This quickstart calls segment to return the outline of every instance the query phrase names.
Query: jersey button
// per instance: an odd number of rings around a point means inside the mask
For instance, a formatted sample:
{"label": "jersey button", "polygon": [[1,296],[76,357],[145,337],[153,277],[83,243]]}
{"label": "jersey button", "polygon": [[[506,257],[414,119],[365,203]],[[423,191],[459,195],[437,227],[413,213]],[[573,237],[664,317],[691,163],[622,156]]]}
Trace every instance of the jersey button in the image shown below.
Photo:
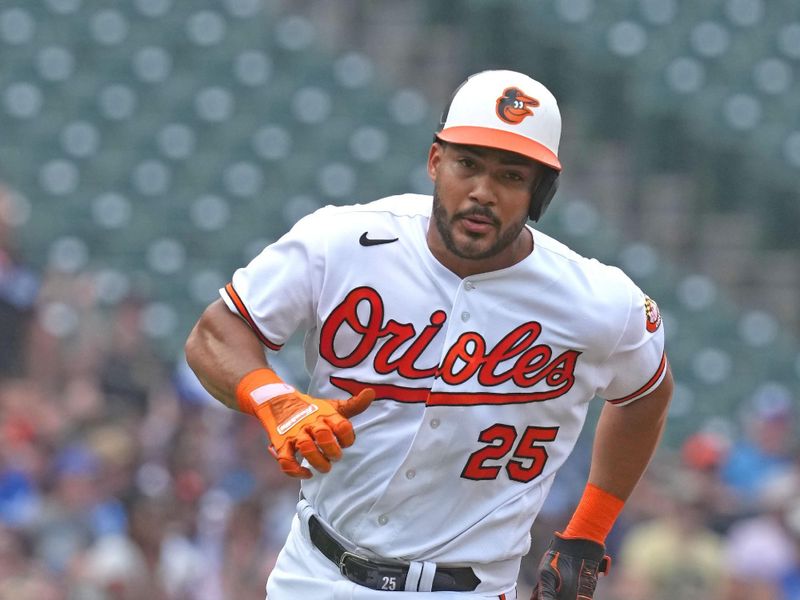
{"label": "jersey button", "polygon": [[465,311],[461,313],[461,320],[465,322],[469,320],[471,315],[470,314],[469,312]]}
{"label": "jersey button", "polygon": [[474,290],[476,286],[475,285],[474,283],[470,281],[466,281],[464,284],[464,288],[468,291],[470,291]]}
{"label": "jersey button", "polygon": [[430,421],[430,427],[434,429],[437,428],[440,424],[440,420],[436,418],[435,418]]}
{"label": "jersey button", "polygon": [[387,524],[389,519],[386,515],[380,515],[377,520],[380,526],[381,525],[382,526]]}
{"label": "jersey button", "polygon": [[406,478],[410,480],[414,478],[416,474],[416,473],[414,469],[408,469],[405,474]]}

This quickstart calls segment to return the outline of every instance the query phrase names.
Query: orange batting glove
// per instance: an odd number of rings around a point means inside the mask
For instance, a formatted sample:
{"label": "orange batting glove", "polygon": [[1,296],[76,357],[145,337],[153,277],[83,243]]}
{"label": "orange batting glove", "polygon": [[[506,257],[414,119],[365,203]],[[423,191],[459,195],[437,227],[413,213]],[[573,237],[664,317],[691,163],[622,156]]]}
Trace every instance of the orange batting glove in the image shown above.
{"label": "orange batting glove", "polygon": [[240,409],[244,412],[255,415],[266,429],[271,442],[270,451],[278,462],[282,471],[290,476],[305,479],[313,475],[308,468],[302,467],[296,456],[298,452],[318,471],[325,473],[331,470],[331,462],[337,461],[342,456],[342,449],[351,446],[355,439],[355,432],[349,418],[365,411],[374,399],[374,391],[369,388],[362,390],[358,395],[345,400],[330,400],[315,398],[299,392],[293,387],[287,384],[271,369],[263,368],[248,373],[238,384],[236,394]]}

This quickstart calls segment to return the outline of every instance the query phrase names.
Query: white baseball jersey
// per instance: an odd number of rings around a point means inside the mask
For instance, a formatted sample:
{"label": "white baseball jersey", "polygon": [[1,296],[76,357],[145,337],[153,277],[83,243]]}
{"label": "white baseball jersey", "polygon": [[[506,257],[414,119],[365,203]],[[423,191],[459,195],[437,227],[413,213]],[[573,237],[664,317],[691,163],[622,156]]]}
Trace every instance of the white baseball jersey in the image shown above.
{"label": "white baseball jersey", "polygon": [[356,206],[322,208],[298,222],[290,231],[235,274],[221,294],[230,309],[243,316],[266,346],[277,351],[298,328],[305,330],[306,365],[311,375],[310,395],[327,398],[345,398],[368,386],[375,389],[377,398],[367,411],[353,418],[357,439],[330,471],[302,482],[303,494],[324,520],[366,555],[474,566],[485,590],[516,581],[520,559],[530,547],[529,531],[557,472],[573,448],[595,395],[619,405],[634,401],[655,389],[666,373],[663,332],[657,308],[621,270],[581,256],[543,233],[533,230],[534,252],[511,267],[462,279],[436,261],[425,240],[433,202],[430,196],[407,194]]}

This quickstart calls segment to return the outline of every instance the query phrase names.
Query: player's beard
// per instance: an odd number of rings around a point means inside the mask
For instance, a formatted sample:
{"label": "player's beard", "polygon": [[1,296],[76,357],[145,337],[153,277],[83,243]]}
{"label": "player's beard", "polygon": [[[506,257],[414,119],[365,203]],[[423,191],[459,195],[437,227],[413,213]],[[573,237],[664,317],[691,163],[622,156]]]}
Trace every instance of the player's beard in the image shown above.
{"label": "player's beard", "polygon": [[[527,214],[519,221],[511,224],[504,230],[499,230],[499,223],[495,215],[487,208],[477,206],[473,209],[449,215],[443,206],[436,186],[434,186],[432,215],[438,232],[447,250],[459,258],[475,260],[487,259],[497,255],[509,247],[518,237],[528,220]],[[472,215],[479,215],[491,219],[493,224],[498,231],[497,237],[494,243],[487,248],[480,250],[469,245],[465,244],[458,245],[455,240],[452,231],[455,221]]]}

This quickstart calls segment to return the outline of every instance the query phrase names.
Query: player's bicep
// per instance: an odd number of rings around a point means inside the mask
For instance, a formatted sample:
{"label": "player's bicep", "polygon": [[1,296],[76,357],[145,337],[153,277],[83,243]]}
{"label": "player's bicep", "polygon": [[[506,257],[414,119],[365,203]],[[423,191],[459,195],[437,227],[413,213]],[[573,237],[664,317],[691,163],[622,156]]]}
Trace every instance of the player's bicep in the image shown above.
{"label": "player's bicep", "polygon": [[263,347],[244,322],[229,310],[221,300],[217,300],[206,309],[192,330],[185,344],[185,355],[188,364],[203,386],[215,397],[230,407],[237,407],[233,392],[239,380],[248,372],[266,366]]}

